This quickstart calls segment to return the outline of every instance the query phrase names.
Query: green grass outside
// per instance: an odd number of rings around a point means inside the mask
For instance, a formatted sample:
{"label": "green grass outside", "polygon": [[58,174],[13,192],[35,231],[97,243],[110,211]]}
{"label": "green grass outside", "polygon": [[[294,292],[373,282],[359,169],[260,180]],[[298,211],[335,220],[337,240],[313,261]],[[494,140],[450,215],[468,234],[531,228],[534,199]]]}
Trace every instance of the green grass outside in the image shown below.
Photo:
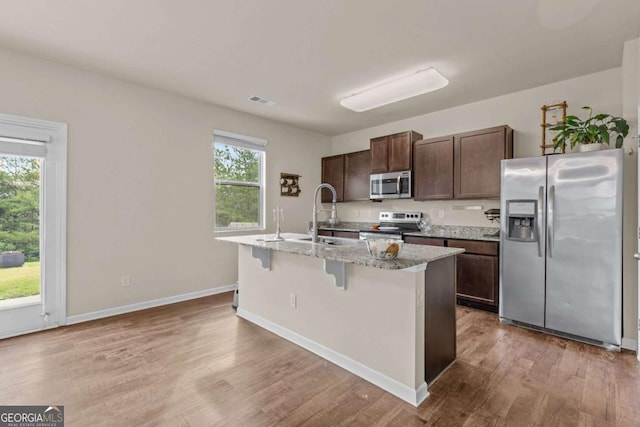
{"label": "green grass outside", "polygon": [[40,261],[27,262],[21,267],[6,268],[0,269],[0,300],[36,295],[40,294]]}

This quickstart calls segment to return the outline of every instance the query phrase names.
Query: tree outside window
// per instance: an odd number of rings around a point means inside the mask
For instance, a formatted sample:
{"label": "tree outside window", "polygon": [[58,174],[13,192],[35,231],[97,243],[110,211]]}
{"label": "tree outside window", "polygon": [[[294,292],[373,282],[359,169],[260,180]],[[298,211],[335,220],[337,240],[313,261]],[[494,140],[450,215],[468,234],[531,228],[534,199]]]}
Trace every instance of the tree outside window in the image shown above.
{"label": "tree outside window", "polygon": [[222,138],[216,135],[214,146],[215,218],[215,231],[263,228],[263,191],[262,172],[264,161],[264,150],[233,144],[230,138]]}
{"label": "tree outside window", "polygon": [[38,261],[40,256],[40,181],[41,159],[16,156],[0,156],[0,251],[19,251],[23,253],[28,261]]}

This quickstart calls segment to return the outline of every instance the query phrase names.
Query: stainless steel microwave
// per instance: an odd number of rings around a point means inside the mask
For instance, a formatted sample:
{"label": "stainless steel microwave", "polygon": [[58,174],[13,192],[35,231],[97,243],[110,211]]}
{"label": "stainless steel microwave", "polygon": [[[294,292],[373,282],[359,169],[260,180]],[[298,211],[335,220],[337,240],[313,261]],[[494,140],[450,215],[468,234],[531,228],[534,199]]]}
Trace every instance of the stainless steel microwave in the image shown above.
{"label": "stainless steel microwave", "polygon": [[370,199],[383,199],[406,198],[412,198],[411,171],[402,171],[400,172],[393,172],[378,174],[370,174]]}

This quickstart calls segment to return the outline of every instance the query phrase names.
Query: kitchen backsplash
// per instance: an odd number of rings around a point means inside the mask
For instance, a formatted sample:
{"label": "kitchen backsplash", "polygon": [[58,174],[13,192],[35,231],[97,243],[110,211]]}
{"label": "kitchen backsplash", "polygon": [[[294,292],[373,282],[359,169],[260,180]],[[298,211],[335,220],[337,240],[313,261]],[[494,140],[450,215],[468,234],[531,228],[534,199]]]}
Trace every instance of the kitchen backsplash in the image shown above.
{"label": "kitchen backsplash", "polygon": [[[458,225],[488,227],[498,227],[497,223],[487,220],[484,213],[487,209],[500,208],[500,200],[483,200],[428,201],[398,200],[385,200],[381,202],[372,202],[368,201],[340,203],[337,204],[338,218],[343,221],[366,222],[377,222],[379,213],[383,211],[419,211],[431,218],[433,224],[440,225]],[[326,220],[321,212],[319,216],[320,221]]]}

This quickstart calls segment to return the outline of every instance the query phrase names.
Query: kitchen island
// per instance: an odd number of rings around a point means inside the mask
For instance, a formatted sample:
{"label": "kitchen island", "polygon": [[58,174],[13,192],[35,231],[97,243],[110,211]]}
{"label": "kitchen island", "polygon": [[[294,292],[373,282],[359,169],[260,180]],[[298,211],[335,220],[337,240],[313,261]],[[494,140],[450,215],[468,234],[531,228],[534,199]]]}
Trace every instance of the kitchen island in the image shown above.
{"label": "kitchen island", "polygon": [[309,236],[285,232],[283,241],[269,241],[273,236],[260,235],[225,237],[220,240],[238,244],[238,282],[239,290],[238,315],[317,354],[416,406],[428,396],[428,385],[455,360],[455,255],[463,249],[405,244],[397,260],[377,260],[369,255],[363,242],[335,240],[336,244],[316,243],[300,240]]}

